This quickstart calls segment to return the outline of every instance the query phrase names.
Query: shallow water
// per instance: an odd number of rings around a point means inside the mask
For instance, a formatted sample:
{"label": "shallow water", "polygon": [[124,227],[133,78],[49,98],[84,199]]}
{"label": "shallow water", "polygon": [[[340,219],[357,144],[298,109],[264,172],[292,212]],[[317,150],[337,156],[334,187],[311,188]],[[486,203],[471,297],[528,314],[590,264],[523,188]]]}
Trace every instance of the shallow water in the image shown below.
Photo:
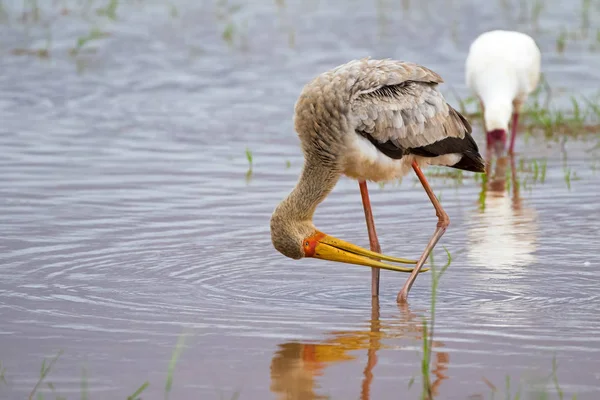
{"label": "shallow water", "polygon": [[[2,37],[0,65],[0,222],[0,356],[7,384],[0,383],[2,399],[23,398],[36,384],[42,359],[64,351],[48,378],[68,398],[79,397],[84,366],[92,398],[125,398],[147,380],[151,383],[142,398],[161,398],[170,358],[180,334],[188,335],[174,374],[172,398],[230,398],[238,390],[242,399],[418,398],[420,391],[420,355],[423,318],[430,314],[430,274],[422,275],[412,289],[410,308],[399,308],[394,298],[406,275],[383,271],[379,308],[371,306],[369,269],[315,260],[292,261],[280,255],[271,247],[268,222],[273,208],[294,186],[303,161],[292,126],[293,105],[304,83],[318,73],[351,59],[368,55],[412,60],[433,68],[445,78],[444,93],[456,105],[450,86],[464,98],[463,63],[469,43],[478,32],[499,26],[533,32],[544,53],[544,72],[553,89],[553,104],[568,106],[570,94],[595,95],[600,72],[598,55],[586,40],[569,41],[562,56],[554,51],[558,29],[580,29],[580,9],[567,0],[547,2],[536,30],[522,17],[519,3],[500,2],[482,8],[481,1],[427,2],[321,2],[314,0],[278,8],[271,0],[247,3],[233,17],[237,31],[248,29],[244,39],[230,46],[220,37],[226,23],[215,18],[219,3],[175,2],[179,16],[172,18],[167,2],[132,2],[118,8],[119,20],[100,25],[112,35],[90,45],[98,50],[72,58],[67,51],[92,26],[74,11],[59,18],[57,5],[42,10],[42,22],[26,24],[16,19],[22,8],[8,9],[11,18],[0,27]],[[484,378],[503,390],[509,374],[514,392],[520,379],[524,388],[550,373],[554,354],[558,362],[558,380],[565,394],[593,400],[600,394],[599,233],[598,179],[593,141],[546,142],[542,137],[519,136],[515,160],[503,159],[480,209],[481,181],[466,173],[461,185],[450,179],[430,179],[453,223],[435,252],[439,266],[444,262],[444,245],[454,258],[439,287],[434,344],[435,388],[439,399],[487,398],[491,392]],[[370,186],[378,233],[385,253],[417,258],[436,224],[435,215],[416,179],[409,175],[401,185]],[[369,246],[357,184],[344,178],[318,210],[314,223],[324,231],[363,246]],[[43,24],[49,22],[53,49],[48,60],[10,54],[12,49],[44,47],[48,29]],[[545,177],[534,180],[533,161],[546,163]],[[253,172],[247,177],[246,147],[253,153]],[[600,19],[596,3],[590,12],[592,25]],[[482,129],[475,125],[475,138],[482,144]],[[564,179],[569,169],[577,178]]]}

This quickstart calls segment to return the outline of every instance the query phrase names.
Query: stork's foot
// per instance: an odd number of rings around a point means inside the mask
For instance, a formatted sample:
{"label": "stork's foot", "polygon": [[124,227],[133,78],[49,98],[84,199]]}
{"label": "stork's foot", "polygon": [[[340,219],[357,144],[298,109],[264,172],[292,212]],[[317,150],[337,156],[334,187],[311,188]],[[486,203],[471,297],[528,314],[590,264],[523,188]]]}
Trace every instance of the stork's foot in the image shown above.
{"label": "stork's foot", "polygon": [[435,231],[413,271],[398,294],[397,298],[397,302],[402,304],[407,302],[409,292],[415,280],[418,273],[423,272],[430,269],[422,269],[422,267],[425,263],[429,255],[439,240],[445,232],[450,222],[449,218],[444,212],[443,216],[439,220]]}

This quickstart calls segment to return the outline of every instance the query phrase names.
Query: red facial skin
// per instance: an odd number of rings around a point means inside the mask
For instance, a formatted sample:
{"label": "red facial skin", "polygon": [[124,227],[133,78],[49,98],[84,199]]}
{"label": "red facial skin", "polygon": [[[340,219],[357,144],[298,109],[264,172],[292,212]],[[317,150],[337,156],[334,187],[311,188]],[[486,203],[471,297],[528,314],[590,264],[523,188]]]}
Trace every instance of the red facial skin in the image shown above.
{"label": "red facial skin", "polygon": [[504,151],[506,142],[507,140],[506,135],[506,131],[501,129],[497,129],[488,131],[486,136],[487,140],[487,147],[495,149],[498,154],[502,153]]}
{"label": "red facial skin", "polygon": [[314,257],[316,249],[316,247],[318,243],[322,238],[326,236],[324,233],[320,232],[317,231],[315,234],[309,237],[304,239],[303,244],[304,251],[305,255],[305,257]]}
{"label": "red facial skin", "polygon": [[506,142],[506,131],[501,129],[494,129],[496,130],[488,131],[487,134],[488,143],[492,143],[493,141],[497,141],[499,140],[505,142]]}

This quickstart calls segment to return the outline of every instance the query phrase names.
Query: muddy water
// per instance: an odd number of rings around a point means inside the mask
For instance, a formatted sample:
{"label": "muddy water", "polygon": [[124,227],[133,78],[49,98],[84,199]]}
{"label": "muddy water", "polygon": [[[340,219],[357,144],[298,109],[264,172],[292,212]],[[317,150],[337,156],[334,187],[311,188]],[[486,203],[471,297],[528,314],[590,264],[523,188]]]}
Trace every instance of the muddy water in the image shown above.
{"label": "muddy water", "polygon": [[[595,94],[600,68],[589,40],[568,42],[563,55],[554,52],[559,29],[580,29],[580,9],[568,1],[548,2],[540,15],[538,32],[524,17],[522,3],[447,2],[321,2],[312,0],[279,8],[271,1],[251,2],[231,17],[236,27],[232,47],[220,38],[226,23],[215,18],[219,5],[177,1],[177,18],[166,2],[135,2],[118,8],[119,21],[100,23],[112,35],[89,46],[96,49],[73,58],[67,52],[92,26],[77,14],[77,1],[65,17],[47,4],[40,23],[19,23],[20,6],[9,10],[9,21],[3,24],[0,75],[0,356],[7,384],[0,384],[3,399],[23,398],[36,384],[42,359],[65,350],[47,379],[67,398],[79,398],[83,369],[92,398],[124,398],[147,380],[151,383],[143,398],[161,398],[169,360],[180,335],[188,335],[174,375],[172,398],[230,398],[237,391],[242,399],[367,399],[418,398],[420,391],[420,354],[423,318],[430,314],[430,276],[424,274],[413,287],[410,308],[398,308],[394,297],[406,276],[383,271],[380,305],[371,306],[369,269],[314,260],[291,261],[276,253],[269,241],[268,221],[273,208],[294,186],[302,161],[292,126],[293,105],[303,84],[315,74],[353,58],[367,55],[412,60],[432,67],[446,78],[445,94],[456,105],[449,87],[466,97],[462,65],[470,40],[479,32],[499,26],[533,32],[544,52],[544,67],[556,104],[568,105],[570,94]],[[518,138],[516,158],[500,160],[482,195],[482,183],[466,173],[463,181],[430,179],[453,222],[442,242],[454,259],[439,288],[432,375],[438,399],[478,398],[492,393],[484,378],[503,391],[506,375],[511,377],[513,395],[519,382],[532,394],[548,375],[555,354],[561,390],[585,400],[600,396],[599,232],[598,180],[593,141],[546,142],[542,137]],[[401,185],[371,186],[373,208],[383,249],[390,254],[417,258],[434,227],[436,219],[423,191],[409,175]],[[344,178],[317,212],[315,224],[327,232],[367,247],[368,243],[357,184]],[[12,48],[43,48],[49,29],[52,33],[51,59],[11,55]],[[249,176],[245,149],[252,151],[254,165]],[[445,257],[440,245],[435,256],[441,266]],[[534,176],[534,160],[546,170]],[[598,9],[590,10],[591,22],[598,21]]]}

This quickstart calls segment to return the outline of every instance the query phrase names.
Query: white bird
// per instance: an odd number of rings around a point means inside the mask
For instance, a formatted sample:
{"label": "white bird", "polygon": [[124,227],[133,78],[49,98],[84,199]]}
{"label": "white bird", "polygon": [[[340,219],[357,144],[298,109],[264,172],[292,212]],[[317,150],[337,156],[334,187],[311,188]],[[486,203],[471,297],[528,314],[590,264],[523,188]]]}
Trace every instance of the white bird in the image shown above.
{"label": "white bird", "polygon": [[[438,74],[420,65],[398,61],[362,59],[352,61],[319,75],[305,86],[295,106],[295,128],[300,139],[305,161],[299,181],[288,197],[277,206],[271,218],[271,236],[274,247],[285,256],[295,259],[313,257],[373,267],[372,296],[378,295],[378,267],[411,273],[398,296],[398,302],[406,301],[410,288],[429,254],[449,225],[449,219],[420,169],[430,164],[442,165],[475,172],[484,172],[485,167],[477,146],[471,135],[471,126],[463,116],[447,104],[437,87],[443,80]],[[412,167],[436,210],[438,221],[436,229],[418,262],[381,255],[372,215],[366,181],[387,181],[397,179],[409,173]],[[312,221],[316,207],[325,199],[342,175],[357,179],[360,187],[372,252],[318,231]],[[375,260],[383,260],[416,264],[414,269],[404,269]]]}
{"label": "white bird", "polygon": [[541,65],[541,53],[534,40],[526,34],[514,31],[496,30],[482,33],[471,45],[466,61],[466,84],[479,98],[484,114],[487,147],[497,144],[504,148],[506,141],[506,135],[512,113],[510,153],[513,153],[519,115],[522,106],[529,94],[535,90],[539,82]]}

